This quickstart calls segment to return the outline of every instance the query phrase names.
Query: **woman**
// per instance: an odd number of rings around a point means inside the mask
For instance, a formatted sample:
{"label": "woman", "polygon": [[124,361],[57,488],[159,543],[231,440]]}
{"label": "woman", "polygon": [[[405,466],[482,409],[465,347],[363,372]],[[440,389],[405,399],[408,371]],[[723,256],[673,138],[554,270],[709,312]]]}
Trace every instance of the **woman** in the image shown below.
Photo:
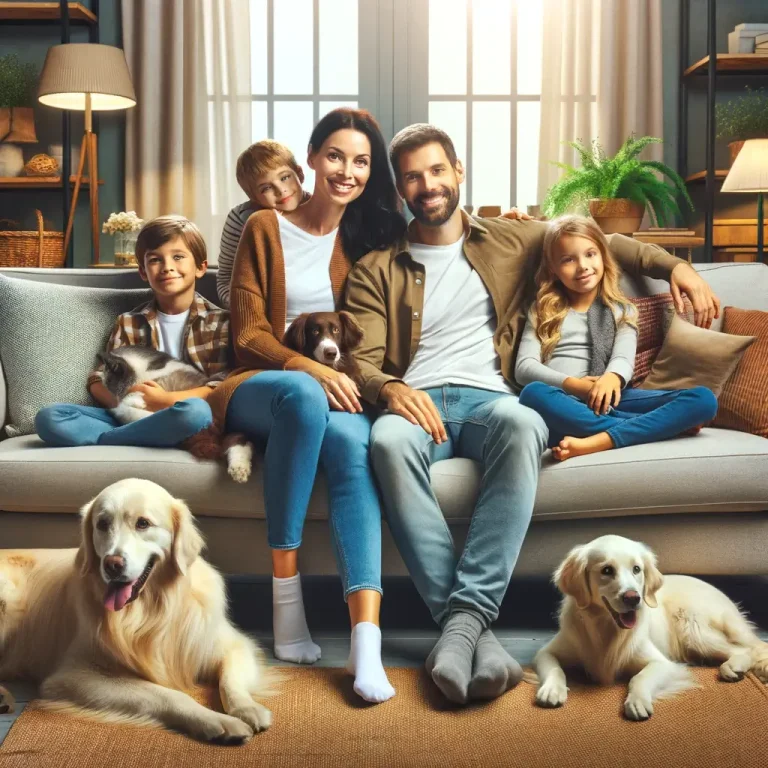
{"label": "woman", "polygon": [[219,416],[226,414],[226,431],[243,432],[266,444],[264,468],[265,506],[273,566],[273,623],[276,658],[307,664],[320,658],[320,648],[312,642],[305,619],[297,561],[304,520],[318,465],[327,472],[332,540],[352,624],[351,651],[347,668],[355,677],[354,690],[367,701],[381,702],[395,695],[381,663],[379,617],[381,594],[381,513],[368,459],[370,422],[361,405],[359,389],[349,377],[283,346],[285,330],[302,312],[335,311],[351,264],[369,251],[390,246],[406,233],[389,167],[384,141],[374,118],[367,111],[342,108],[328,113],[316,126],[310,138],[308,164],[316,173],[312,199],[292,212],[279,216],[273,211],[261,211],[250,217],[240,241],[231,284],[231,319],[236,358],[247,370],[237,372],[216,390],[211,406]]}

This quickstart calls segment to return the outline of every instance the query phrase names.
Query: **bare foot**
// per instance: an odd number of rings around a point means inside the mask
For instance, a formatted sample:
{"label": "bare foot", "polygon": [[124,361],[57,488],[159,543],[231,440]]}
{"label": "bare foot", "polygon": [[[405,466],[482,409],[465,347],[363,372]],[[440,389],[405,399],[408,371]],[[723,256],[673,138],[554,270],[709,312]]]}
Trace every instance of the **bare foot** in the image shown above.
{"label": "bare foot", "polygon": [[562,439],[558,445],[552,448],[552,456],[560,462],[572,457],[608,450],[614,447],[613,443],[608,433],[603,432],[596,435],[584,438],[566,437]]}
{"label": "bare foot", "polygon": [[691,428],[681,433],[682,435],[687,436],[694,436],[698,434],[702,428],[702,424]]}

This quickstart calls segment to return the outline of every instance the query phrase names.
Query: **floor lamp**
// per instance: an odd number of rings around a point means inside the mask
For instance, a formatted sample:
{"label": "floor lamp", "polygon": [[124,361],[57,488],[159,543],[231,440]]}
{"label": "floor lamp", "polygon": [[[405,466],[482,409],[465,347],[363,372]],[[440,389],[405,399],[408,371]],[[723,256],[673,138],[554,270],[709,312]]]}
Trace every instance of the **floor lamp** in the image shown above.
{"label": "floor lamp", "polygon": [[745,141],[722,186],[722,192],[747,193],[757,193],[758,210],[757,217],[757,262],[764,261],[764,225],[763,194],[768,191],[768,138],[764,139],[753,139]]}
{"label": "floor lamp", "polygon": [[[99,217],[98,194],[97,138],[92,129],[92,112],[125,109],[135,106],[136,100],[124,53],[121,49],[107,45],[87,43],[83,44],[64,44],[51,47],[48,51],[39,82],[38,99],[42,104],[58,108],[85,112],[85,128],[64,241],[64,252],[67,252],[72,234],[75,212],[85,164],[88,158],[88,170],[94,264],[99,265],[100,221]],[[69,183],[69,179],[62,179],[63,184]]]}

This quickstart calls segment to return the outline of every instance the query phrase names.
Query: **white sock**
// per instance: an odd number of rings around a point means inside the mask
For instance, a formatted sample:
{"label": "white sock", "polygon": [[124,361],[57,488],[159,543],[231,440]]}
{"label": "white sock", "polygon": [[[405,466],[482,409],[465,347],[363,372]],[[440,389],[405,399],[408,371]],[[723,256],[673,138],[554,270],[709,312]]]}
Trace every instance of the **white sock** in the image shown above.
{"label": "white sock", "polygon": [[376,703],[385,701],[395,696],[395,691],[388,679],[381,660],[381,632],[379,627],[370,622],[360,622],[352,629],[350,654],[347,664],[347,671],[355,676],[354,691],[366,701]]}
{"label": "white sock", "polygon": [[273,577],[273,628],[275,657],[284,661],[307,664],[316,662],[321,657],[321,648],[312,642],[306,621],[301,588],[300,574],[286,578]]}

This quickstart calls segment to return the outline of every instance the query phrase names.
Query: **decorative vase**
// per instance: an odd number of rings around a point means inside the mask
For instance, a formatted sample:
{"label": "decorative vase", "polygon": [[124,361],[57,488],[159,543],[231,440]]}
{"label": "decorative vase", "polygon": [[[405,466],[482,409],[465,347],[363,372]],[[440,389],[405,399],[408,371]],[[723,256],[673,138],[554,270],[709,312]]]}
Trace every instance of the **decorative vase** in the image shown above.
{"label": "decorative vase", "polygon": [[739,141],[733,141],[728,144],[730,155],[730,162],[729,167],[732,167],[735,160],[742,148],[746,140],[741,140]]}
{"label": "decorative vase", "polygon": [[115,264],[122,266],[137,266],[137,262],[135,254],[136,242],[138,233],[134,231],[128,232],[123,232],[119,231],[115,233],[115,251],[114,249]]}
{"label": "decorative vase", "polygon": [[24,166],[23,152],[21,148],[12,144],[6,143],[0,143],[0,177],[14,177],[19,176]]}
{"label": "decorative vase", "polygon": [[617,233],[630,235],[639,230],[645,210],[645,205],[625,198],[609,199],[594,198],[589,201],[589,212],[605,234]]}

